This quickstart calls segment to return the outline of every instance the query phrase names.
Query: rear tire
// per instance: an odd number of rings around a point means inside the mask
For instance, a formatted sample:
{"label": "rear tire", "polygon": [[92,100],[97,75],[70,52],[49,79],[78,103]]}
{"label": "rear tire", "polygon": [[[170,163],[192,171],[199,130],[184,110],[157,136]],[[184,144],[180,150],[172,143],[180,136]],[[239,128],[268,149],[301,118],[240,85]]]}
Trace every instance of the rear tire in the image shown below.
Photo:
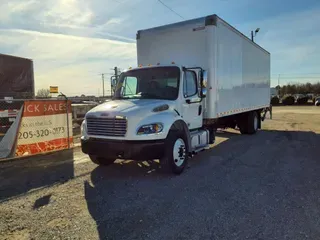
{"label": "rear tire", "polygon": [[187,140],[184,133],[174,131],[170,131],[167,137],[165,144],[165,151],[164,156],[160,161],[161,167],[164,172],[171,172],[175,174],[181,174],[186,166],[188,161],[188,149]]}
{"label": "rear tire", "polygon": [[238,124],[241,134],[254,134],[257,132],[260,125],[259,120],[260,122],[260,119],[256,111],[251,111],[253,112],[249,112],[243,115],[239,121],[239,124]]}
{"label": "rear tire", "polygon": [[248,114],[243,114],[240,118],[239,116],[238,123],[239,124],[237,124],[239,128],[241,134],[247,134],[248,132],[248,123],[247,125],[248,121]]}
{"label": "rear tire", "polygon": [[98,165],[100,165],[105,166],[110,165],[114,163],[115,159],[111,158],[99,157],[100,156],[90,155],[89,156],[92,162]]}
{"label": "rear tire", "polygon": [[248,115],[248,134],[254,134],[258,131],[259,125],[259,119],[258,115],[256,111],[252,112],[251,111]]}

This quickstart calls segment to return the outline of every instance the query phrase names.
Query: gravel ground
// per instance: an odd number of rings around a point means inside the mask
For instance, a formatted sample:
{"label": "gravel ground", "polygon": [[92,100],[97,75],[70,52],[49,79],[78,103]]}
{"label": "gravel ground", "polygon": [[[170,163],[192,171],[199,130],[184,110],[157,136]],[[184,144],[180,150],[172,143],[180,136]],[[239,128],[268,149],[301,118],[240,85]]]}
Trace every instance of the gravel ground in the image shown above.
{"label": "gravel ground", "polygon": [[120,162],[108,167],[96,167],[77,148],[73,154],[74,161],[61,161],[62,158],[69,159],[69,155],[56,157],[49,163],[45,160],[21,161],[0,165],[0,239],[100,239],[166,239],[320,239],[320,108],[312,107],[274,107],[274,119],[264,122],[263,129],[253,136],[240,135],[237,131],[219,132],[216,144],[209,150],[200,153],[190,160],[188,169],[180,176],[165,175],[160,173],[157,162],[146,162],[138,164],[133,162]]}

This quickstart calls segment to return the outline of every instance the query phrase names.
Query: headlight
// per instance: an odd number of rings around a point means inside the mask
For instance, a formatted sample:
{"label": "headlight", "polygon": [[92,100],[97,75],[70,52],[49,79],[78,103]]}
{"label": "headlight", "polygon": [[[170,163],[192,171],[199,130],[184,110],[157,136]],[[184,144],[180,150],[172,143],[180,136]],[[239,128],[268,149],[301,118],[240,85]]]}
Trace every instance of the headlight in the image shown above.
{"label": "headlight", "polygon": [[84,119],[81,124],[81,135],[84,130],[85,125],[84,127],[86,121]]}
{"label": "headlight", "polygon": [[154,123],[152,124],[144,125],[139,128],[137,132],[137,135],[149,134],[160,133],[163,129],[163,125],[160,123]]}
{"label": "headlight", "polygon": [[80,128],[81,132],[81,136],[82,136],[86,137],[87,135],[86,120],[84,120],[81,125],[81,130]]}

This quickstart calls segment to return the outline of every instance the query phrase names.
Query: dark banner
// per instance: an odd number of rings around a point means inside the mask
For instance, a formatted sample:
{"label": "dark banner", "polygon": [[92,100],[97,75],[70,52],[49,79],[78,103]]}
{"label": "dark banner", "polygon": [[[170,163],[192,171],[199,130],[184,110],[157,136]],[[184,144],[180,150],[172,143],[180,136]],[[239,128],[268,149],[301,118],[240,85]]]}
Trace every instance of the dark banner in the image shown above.
{"label": "dark banner", "polygon": [[0,54],[0,99],[3,99],[5,97],[12,97],[17,99],[34,98],[34,83],[33,68],[33,64],[32,60],[18,57]]}

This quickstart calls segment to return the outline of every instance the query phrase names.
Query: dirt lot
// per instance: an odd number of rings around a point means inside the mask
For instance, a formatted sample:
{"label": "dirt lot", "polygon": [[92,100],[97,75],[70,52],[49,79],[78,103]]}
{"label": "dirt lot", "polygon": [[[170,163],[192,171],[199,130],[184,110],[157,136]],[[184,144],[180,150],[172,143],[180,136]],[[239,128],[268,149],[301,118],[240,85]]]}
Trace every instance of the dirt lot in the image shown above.
{"label": "dirt lot", "polygon": [[[0,165],[0,239],[99,239],[186,239],[320,239],[320,108],[311,107],[274,107],[273,120],[264,121],[263,129],[253,136],[240,135],[235,131],[219,132],[216,145],[209,150],[201,153],[190,160],[188,169],[180,176],[162,175],[158,169],[158,164],[154,162],[143,163],[123,162],[107,167],[97,167],[89,161],[87,157],[77,150],[62,156],[58,156],[49,163],[42,159],[15,162]],[[69,154],[73,154],[74,161],[66,160],[71,158]]]}

